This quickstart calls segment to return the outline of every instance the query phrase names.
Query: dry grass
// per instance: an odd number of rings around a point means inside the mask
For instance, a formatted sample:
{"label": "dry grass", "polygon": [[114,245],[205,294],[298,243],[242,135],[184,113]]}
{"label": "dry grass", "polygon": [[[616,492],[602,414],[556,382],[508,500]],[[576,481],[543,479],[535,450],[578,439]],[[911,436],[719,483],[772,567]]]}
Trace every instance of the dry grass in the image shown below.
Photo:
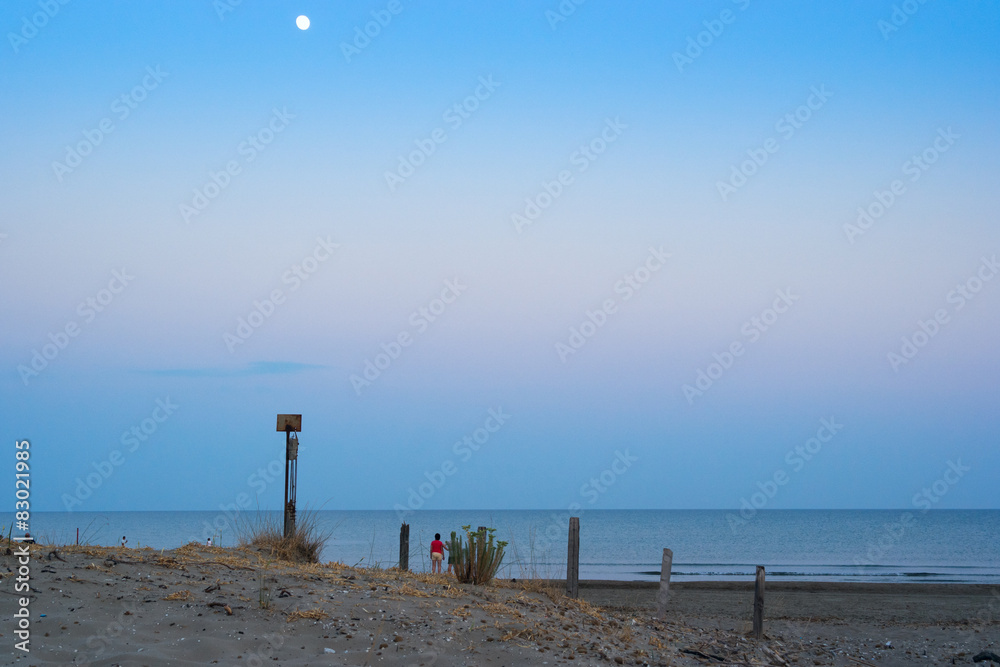
{"label": "dry grass", "polygon": [[332,530],[323,530],[319,529],[317,513],[310,511],[306,511],[296,517],[296,529],[293,535],[286,538],[283,533],[283,528],[277,517],[258,514],[255,520],[242,522],[237,527],[240,548],[254,548],[264,552],[272,559],[297,563],[319,563],[322,548],[332,534]]}
{"label": "dry grass", "polygon": [[193,594],[188,590],[181,590],[173,593],[162,599],[172,601],[187,601],[191,599]]}
{"label": "dry grass", "polygon": [[314,608],[314,609],[302,611],[297,610],[289,613],[286,619],[287,624],[297,620],[301,619],[322,620],[329,616],[327,612],[319,608]]}
{"label": "dry grass", "polygon": [[108,568],[99,566],[93,563],[90,563],[85,566],[85,569],[92,570],[97,570],[102,572],[114,574],[112,570]]}
{"label": "dry grass", "polygon": [[490,616],[495,617],[501,616],[513,619],[520,619],[524,617],[519,611],[506,604],[499,602],[489,602],[487,603],[478,603],[477,606],[487,612]]}
{"label": "dry grass", "polygon": [[401,595],[412,597],[421,597],[428,598],[433,596],[407,582],[401,585],[395,592]]}

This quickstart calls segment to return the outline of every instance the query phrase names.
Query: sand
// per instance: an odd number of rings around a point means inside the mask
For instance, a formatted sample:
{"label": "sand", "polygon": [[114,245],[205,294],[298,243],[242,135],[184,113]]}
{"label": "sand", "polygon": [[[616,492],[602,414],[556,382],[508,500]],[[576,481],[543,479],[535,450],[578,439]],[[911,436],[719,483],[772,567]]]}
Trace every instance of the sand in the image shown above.
{"label": "sand", "polygon": [[[14,557],[4,555],[0,572],[0,637],[4,645],[4,664],[27,665],[425,665],[725,665],[971,665],[973,656],[986,649],[1000,654],[1000,590],[986,586],[966,585],[795,583],[767,582],[765,640],[755,644],[749,636],[753,582],[674,583],[665,621],[654,618],[656,584],[582,581],[580,601],[563,597],[558,582],[501,582],[485,587],[458,584],[448,576],[325,565],[268,564],[259,553],[191,545],[171,551],[89,547],[32,546],[31,654],[14,650]],[[261,579],[270,593],[267,608],[261,608]]]}

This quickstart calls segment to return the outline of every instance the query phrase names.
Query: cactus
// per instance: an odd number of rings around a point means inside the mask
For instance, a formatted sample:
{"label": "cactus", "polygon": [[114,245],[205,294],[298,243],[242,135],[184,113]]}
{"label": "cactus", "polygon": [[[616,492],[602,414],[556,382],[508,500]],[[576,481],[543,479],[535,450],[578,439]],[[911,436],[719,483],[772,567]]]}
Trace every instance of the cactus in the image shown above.
{"label": "cactus", "polygon": [[468,543],[464,545],[454,530],[451,534],[449,548],[453,557],[456,576],[461,583],[485,584],[492,580],[501,564],[507,542],[494,539],[495,529],[490,528],[485,531],[471,531],[471,526],[463,526],[462,528],[466,533]]}

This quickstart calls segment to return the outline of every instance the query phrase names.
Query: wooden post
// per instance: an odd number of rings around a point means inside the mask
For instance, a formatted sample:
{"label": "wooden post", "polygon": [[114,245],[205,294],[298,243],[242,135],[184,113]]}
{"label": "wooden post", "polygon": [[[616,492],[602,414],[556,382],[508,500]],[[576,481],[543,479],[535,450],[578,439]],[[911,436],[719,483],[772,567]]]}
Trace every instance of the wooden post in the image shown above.
{"label": "wooden post", "polygon": [[487,531],[487,527],[485,526],[480,526],[477,528],[477,532],[479,532],[484,536],[485,536]]}
{"label": "wooden post", "polygon": [[762,636],[763,632],[764,590],[765,592],[765,570],[764,566],[756,566],[756,578],[754,590],[753,615],[753,633],[755,640],[760,640]]}
{"label": "wooden post", "polygon": [[409,542],[409,525],[405,522],[401,524],[399,551],[399,570],[408,571]]}
{"label": "wooden post", "polygon": [[567,558],[567,587],[566,592],[568,597],[577,598],[579,594],[579,534],[580,526],[578,517],[571,517],[569,525],[568,547]]}
{"label": "wooden post", "polygon": [[660,587],[657,596],[657,613],[659,618],[665,619],[666,615],[666,609],[669,599],[669,586],[672,567],[672,550],[664,547],[663,551],[661,568]]}

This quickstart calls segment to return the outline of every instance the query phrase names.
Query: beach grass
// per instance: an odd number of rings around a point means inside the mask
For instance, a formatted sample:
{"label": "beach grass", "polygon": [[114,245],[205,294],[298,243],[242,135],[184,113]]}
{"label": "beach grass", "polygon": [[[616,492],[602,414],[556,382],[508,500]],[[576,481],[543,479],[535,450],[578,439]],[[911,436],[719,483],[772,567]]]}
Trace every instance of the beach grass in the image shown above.
{"label": "beach grass", "polygon": [[319,563],[323,546],[333,533],[333,529],[324,529],[320,527],[318,515],[315,511],[307,510],[296,516],[295,531],[291,536],[285,537],[283,527],[283,520],[275,515],[259,512],[251,519],[240,520],[237,525],[237,537],[239,546],[265,552],[271,559],[301,563]]}

